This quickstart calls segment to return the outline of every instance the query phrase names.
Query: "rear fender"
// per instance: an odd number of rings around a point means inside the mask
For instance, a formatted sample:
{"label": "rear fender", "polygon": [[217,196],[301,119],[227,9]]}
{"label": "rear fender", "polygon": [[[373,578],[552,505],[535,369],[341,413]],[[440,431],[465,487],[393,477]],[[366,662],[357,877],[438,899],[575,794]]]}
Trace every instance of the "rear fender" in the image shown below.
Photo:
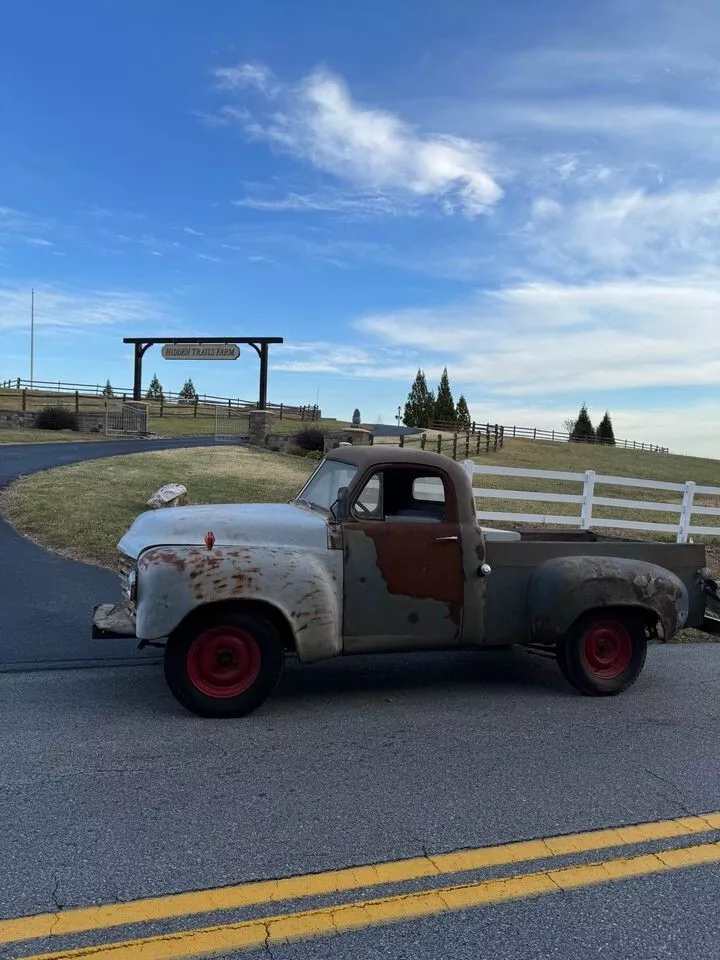
{"label": "rear fender", "polygon": [[534,641],[542,643],[555,643],[563,637],[578,617],[591,610],[605,607],[641,609],[662,623],[664,639],[669,640],[683,627],[688,617],[689,603],[687,591],[681,580],[667,569],[647,562],[621,558],[589,556],[553,558],[539,566],[531,577],[528,590],[528,606],[531,631]]}
{"label": "rear fender", "polygon": [[300,549],[275,546],[216,546],[212,549],[174,545],[152,547],[141,554],[138,561],[136,610],[136,632],[139,639],[153,640],[170,635],[190,614],[209,604],[247,600],[269,604],[280,612],[291,627],[297,653],[301,661],[310,662],[339,655],[342,651],[341,637],[342,555],[341,551]]}

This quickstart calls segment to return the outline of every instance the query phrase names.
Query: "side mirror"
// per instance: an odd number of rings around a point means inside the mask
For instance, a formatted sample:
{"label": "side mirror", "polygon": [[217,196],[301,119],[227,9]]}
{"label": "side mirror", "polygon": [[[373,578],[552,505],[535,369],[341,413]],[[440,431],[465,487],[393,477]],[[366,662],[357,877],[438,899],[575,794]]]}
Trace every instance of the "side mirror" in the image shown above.
{"label": "side mirror", "polygon": [[349,507],[348,486],[339,487],[337,498],[330,508],[330,512],[334,520],[338,522],[346,519],[349,512]]}

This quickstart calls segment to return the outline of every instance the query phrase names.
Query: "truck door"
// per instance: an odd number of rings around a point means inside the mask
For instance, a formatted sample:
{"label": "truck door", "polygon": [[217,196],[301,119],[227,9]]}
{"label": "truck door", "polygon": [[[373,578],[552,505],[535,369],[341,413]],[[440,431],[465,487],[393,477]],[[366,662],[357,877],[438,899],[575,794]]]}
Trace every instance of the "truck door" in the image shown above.
{"label": "truck door", "polygon": [[441,471],[408,465],[378,467],[371,473],[350,501],[348,515],[343,525],[344,571],[344,599],[343,622],[344,649],[347,653],[451,647],[459,643],[461,634],[464,582],[460,530],[454,486]]}

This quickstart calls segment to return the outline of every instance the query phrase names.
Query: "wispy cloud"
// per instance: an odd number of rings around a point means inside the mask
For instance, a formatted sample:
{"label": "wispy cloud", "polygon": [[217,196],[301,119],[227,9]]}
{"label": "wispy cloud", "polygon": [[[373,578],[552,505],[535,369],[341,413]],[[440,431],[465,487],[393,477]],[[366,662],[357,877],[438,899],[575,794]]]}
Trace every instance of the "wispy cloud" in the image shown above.
{"label": "wispy cloud", "polygon": [[211,262],[216,263],[227,263],[224,259],[208,254],[204,253],[197,253],[196,256],[200,259]]}
{"label": "wispy cloud", "polygon": [[[471,218],[486,212],[499,201],[503,193],[491,164],[488,149],[475,140],[445,135],[425,134],[390,112],[356,103],[341,77],[324,70],[317,70],[295,85],[286,84],[275,77],[267,67],[257,64],[243,64],[216,70],[215,75],[221,90],[240,96],[251,87],[266,103],[256,116],[243,103],[233,119],[252,137],[267,140],[315,167],[340,179],[356,188],[403,197],[414,197],[437,201],[447,214],[460,212]],[[223,121],[231,118],[226,108],[236,109],[233,104],[224,106]]]}
{"label": "wispy cloud", "polygon": [[56,230],[56,223],[50,218],[46,218],[5,206],[0,206],[0,237],[8,241],[18,241],[37,246],[52,246],[53,242],[45,238],[42,234]]}
{"label": "wispy cloud", "polygon": [[496,396],[548,395],[587,390],[606,391],[656,387],[713,385],[720,381],[720,359],[708,350],[720,306],[720,287],[704,278],[676,280],[668,278],[655,281],[644,280],[576,285],[552,283],[526,284],[480,295],[464,304],[442,308],[397,311],[360,318],[357,328],[382,343],[406,349],[409,355],[440,367],[450,361],[456,379],[464,383],[481,383]]}
{"label": "wispy cloud", "polygon": [[335,190],[326,190],[310,194],[290,193],[279,195],[274,195],[264,191],[232,201],[233,206],[267,212],[287,213],[330,212],[339,213],[354,218],[363,218],[375,216],[406,215],[413,212],[417,208],[412,202],[380,193],[345,193]]}
{"label": "wispy cloud", "polygon": [[[35,288],[35,324],[41,328],[53,328],[68,331],[115,325],[133,325],[144,322],[161,320],[167,315],[163,305],[154,298],[141,292],[110,290],[71,290],[42,285]],[[27,327],[30,307],[30,290],[19,286],[0,285],[0,329],[9,330]]]}
{"label": "wispy cloud", "polygon": [[200,237],[204,235],[203,232],[187,226],[183,226],[183,232],[190,235]]}

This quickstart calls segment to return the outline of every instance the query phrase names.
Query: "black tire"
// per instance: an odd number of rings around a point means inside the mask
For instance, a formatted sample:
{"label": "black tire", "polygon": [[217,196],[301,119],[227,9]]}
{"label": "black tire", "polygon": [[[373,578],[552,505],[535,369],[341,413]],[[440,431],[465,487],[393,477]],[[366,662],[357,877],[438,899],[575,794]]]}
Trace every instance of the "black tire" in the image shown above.
{"label": "black tire", "polygon": [[174,632],[168,640],[164,660],[165,678],[172,693],[179,703],[199,716],[217,718],[246,716],[259,707],[273,691],[281,676],[284,660],[284,648],[278,632],[269,620],[259,614],[230,610],[217,610],[193,617]]}
{"label": "black tire", "polygon": [[611,609],[592,611],[580,617],[557,645],[556,655],[559,668],[566,680],[584,694],[591,696],[606,696],[617,695],[632,685],[642,672],[647,652],[647,621],[639,612]]}

